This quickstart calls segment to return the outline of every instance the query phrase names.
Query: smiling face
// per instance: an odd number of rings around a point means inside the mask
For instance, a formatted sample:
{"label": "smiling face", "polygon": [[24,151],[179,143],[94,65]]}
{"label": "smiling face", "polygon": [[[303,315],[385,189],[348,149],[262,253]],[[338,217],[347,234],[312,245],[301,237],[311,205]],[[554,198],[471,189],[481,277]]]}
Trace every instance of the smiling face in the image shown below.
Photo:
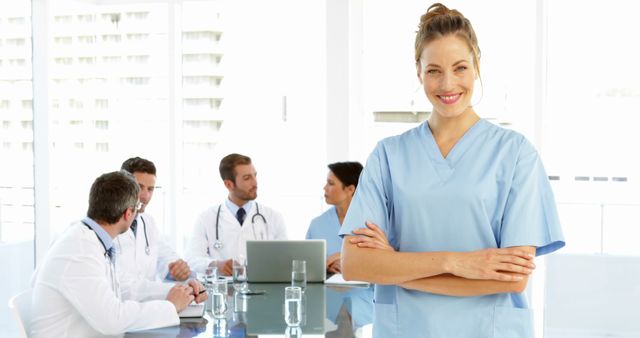
{"label": "smiling face", "polygon": [[144,172],[134,172],[133,174],[140,188],[139,199],[142,204],[141,208],[138,213],[143,213],[152,198],[155,189],[156,177],[155,175]]}
{"label": "smiling face", "polygon": [[417,65],[418,76],[428,99],[433,104],[433,113],[445,118],[455,118],[467,112],[472,112],[471,99],[473,94],[474,84],[477,74],[473,53],[465,41],[455,35],[451,34],[432,41],[425,45],[421,54],[420,61]]}

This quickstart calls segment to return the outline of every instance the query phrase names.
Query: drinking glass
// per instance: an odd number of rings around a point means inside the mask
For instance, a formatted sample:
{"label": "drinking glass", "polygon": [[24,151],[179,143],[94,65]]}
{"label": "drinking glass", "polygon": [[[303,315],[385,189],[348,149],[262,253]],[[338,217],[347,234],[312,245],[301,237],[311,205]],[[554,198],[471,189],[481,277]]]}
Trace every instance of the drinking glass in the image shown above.
{"label": "drinking glass", "polygon": [[247,262],[245,256],[240,256],[235,260],[233,262],[233,282],[234,290],[241,292],[245,292],[248,290],[247,277]]}
{"label": "drinking glass", "polygon": [[206,281],[212,281],[217,279],[218,277],[218,269],[217,267],[219,262],[217,259],[213,259],[209,264],[206,269],[205,272],[205,277]]}
{"label": "drinking glass", "polygon": [[302,320],[302,291],[300,287],[295,286],[285,287],[285,315],[284,313],[285,321],[288,326],[299,326]]}
{"label": "drinking glass", "polygon": [[205,311],[212,311],[213,288],[211,281],[207,280],[206,276],[203,284],[204,284],[208,297],[205,302]]}
{"label": "drinking glass", "polygon": [[293,260],[292,262],[291,285],[300,287],[303,291],[306,287],[307,282],[306,269],[306,260]]}
{"label": "drinking glass", "polygon": [[226,300],[227,296],[227,285],[226,281],[216,280],[212,282],[212,292],[211,296],[212,300],[212,313],[215,318],[224,318],[227,310],[227,304]]}

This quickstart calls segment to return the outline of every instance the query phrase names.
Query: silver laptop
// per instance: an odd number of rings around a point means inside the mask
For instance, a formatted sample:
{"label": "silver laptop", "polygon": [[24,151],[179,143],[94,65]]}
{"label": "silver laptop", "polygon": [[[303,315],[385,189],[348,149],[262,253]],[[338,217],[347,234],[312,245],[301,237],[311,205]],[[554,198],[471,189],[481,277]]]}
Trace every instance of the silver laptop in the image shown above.
{"label": "silver laptop", "polygon": [[326,277],[326,244],[325,240],[247,240],[247,277],[249,282],[291,282],[291,274],[292,260],[306,260],[307,282],[323,282]]}

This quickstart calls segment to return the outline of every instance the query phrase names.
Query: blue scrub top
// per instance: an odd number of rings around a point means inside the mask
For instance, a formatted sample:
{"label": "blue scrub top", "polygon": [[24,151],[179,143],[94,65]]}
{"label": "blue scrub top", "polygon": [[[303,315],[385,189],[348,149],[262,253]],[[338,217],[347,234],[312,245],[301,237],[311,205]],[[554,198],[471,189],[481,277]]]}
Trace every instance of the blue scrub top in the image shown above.
{"label": "blue scrub top", "polygon": [[[354,229],[363,227],[368,219],[380,226],[395,249],[404,252],[461,251],[518,246],[536,246],[538,255],[552,252],[564,246],[564,242],[554,199],[547,175],[534,147],[519,133],[501,128],[481,119],[466,132],[444,159],[426,122],[402,134],[380,141],[370,156],[360,178],[358,186],[339,235],[351,234]],[[376,285],[374,337],[533,337],[532,313],[523,294],[502,294],[468,297],[454,297],[404,289],[400,287]]]}
{"label": "blue scrub top", "polygon": [[341,251],[342,239],[338,234],[341,227],[335,207],[334,205],[322,214],[312,220],[305,237],[307,239],[326,239],[326,249],[327,257],[337,252]]}

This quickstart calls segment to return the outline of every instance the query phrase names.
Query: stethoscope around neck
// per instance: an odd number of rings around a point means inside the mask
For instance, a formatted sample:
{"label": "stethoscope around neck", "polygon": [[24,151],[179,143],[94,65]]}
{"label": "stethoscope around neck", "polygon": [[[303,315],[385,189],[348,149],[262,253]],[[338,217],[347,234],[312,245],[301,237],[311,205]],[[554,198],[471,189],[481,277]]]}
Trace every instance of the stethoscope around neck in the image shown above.
{"label": "stethoscope around neck", "polygon": [[[222,249],[223,245],[222,241],[220,241],[219,236],[219,220],[222,204],[220,204],[217,210],[215,227],[216,233],[215,232],[216,238],[213,247],[217,250]],[[256,210],[255,214],[251,217],[252,231],[253,229],[254,236],[256,236],[255,225],[255,218],[260,217],[265,225],[265,231],[269,232],[268,231],[266,218],[260,213],[258,204],[256,201]]]}
{"label": "stethoscope around neck", "polygon": [[146,223],[141,215],[140,217],[139,217],[143,224],[143,230],[145,238],[145,251],[146,255],[150,255],[150,247],[148,239],[146,227]]}

